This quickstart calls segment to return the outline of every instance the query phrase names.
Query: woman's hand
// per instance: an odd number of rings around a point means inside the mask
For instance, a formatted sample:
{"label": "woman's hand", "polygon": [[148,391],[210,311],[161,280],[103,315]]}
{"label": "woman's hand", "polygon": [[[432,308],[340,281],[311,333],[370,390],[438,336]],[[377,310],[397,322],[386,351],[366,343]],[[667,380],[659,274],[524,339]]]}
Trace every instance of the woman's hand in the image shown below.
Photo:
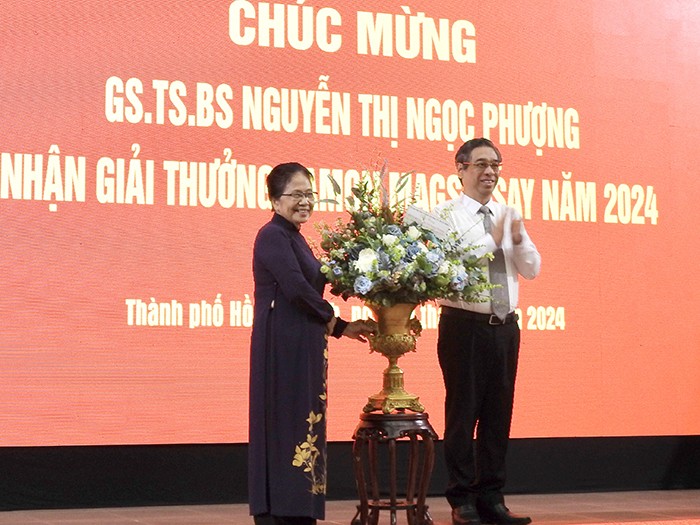
{"label": "woman's hand", "polygon": [[326,335],[330,336],[331,335],[332,335],[337,321],[337,317],[333,316],[330,320],[326,325]]}
{"label": "woman's hand", "polygon": [[367,342],[367,336],[376,333],[377,324],[372,320],[357,320],[348,324],[342,335],[362,342]]}

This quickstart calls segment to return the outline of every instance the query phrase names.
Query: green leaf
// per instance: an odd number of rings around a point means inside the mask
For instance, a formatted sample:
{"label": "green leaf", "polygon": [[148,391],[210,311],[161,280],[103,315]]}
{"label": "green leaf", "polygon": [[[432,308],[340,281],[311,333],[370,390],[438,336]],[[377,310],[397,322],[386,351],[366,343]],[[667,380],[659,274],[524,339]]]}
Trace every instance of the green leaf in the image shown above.
{"label": "green leaf", "polygon": [[336,180],[334,179],[330,173],[328,173],[327,177],[331,182],[333,189],[335,195],[337,196],[341,194],[342,190],[340,186]]}
{"label": "green leaf", "polygon": [[396,193],[399,193],[404,189],[411,178],[411,176],[414,172],[410,171],[412,172],[407,172],[403,174],[402,174],[397,183],[396,189]]}
{"label": "green leaf", "polygon": [[322,203],[329,204],[333,204],[338,205],[339,203],[336,199],[326,198],[325,199],[321,199],[317,201],[314,202],[317,204]]}

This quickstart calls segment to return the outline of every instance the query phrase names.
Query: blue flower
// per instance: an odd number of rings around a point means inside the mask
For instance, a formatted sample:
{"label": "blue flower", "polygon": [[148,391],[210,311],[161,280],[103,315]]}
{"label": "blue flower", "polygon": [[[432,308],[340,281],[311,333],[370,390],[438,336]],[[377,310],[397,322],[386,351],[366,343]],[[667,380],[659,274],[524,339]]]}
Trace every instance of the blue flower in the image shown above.
{"label": "blue flower", "polygon": [[406,258],[409,260],[414,260],[421,252],[421,250],[418,244],[415,242],[406,247]]}
{"label": "blue flower", "polygon": [[401,236],[402,232],[400,228],[396,225],[393,224],[389,225],[385,228],[385,232],[388,234],[396,236]]}
{"label": "blue flower", "polygon": [[433,249],[428,252],[425,257],[426,261],[429,263],[431,270],[427,275],[430,277],[436,276],[441,265],[444,260],[444,255],[441,250]]}
{"label": "blue flower", "polygon": [[426,260],[432,264],[430,265],[435,265],[439,266],[443,262],[444,258],[443,252],[437,249],[431,249],[426,255]]}
{"label": "blue flower", "polygon": [[456,291],[462,291],[466,285],[468,281],[468,276],[465,271],[461,270],[452,278],[450,284],[450,288]]}
{"label": "blue flower", "polygon": [[354,289],[356,293],[363,295],[367,294],[371,290],[373,286],[373,282],[368,278],[364,276],[358,276],[354,283]]}
{"label": "blue flower", "polygon": [[339,276],[343,274],[343,271],[341,267],[337,266],[335,266],[332,271],[335,276]]}
{"label": "blue flower", "polygon": [[391,268],[391,258],[386,252],[382,251],[377,251],[378,261],[378,268],[380,269],[387,270]]}

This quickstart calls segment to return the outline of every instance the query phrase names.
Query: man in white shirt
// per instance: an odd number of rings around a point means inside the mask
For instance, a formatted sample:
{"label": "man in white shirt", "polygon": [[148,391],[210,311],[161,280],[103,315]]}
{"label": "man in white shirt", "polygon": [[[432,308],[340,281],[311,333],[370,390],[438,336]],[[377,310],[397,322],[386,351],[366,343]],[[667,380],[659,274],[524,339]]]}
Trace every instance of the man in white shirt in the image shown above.
{"label": "man in white shirt", "polygon": [[[458,151],[455,158],[457,170],[463,185],[463,195],[436,207],[433,213],[447,221],[465,242],[480,247],[473,254],[493,253],[494,257],[489,263],[490,282],[497,285],[483,303],[441,301],[442,310],[439,327],[438,355],[446,390],[444,447],[449,479],[446,496],[453,509],[452,519],[453,525],[526,525],[532,521],[529,517],[516,516],[505,506],[502,490],[506,482],[505,461],[510,431],[520,338],[515,310],[518,298],[518,275],[532,280],[539,274],[541,257],[525,230],[522,219],[515,210],[492,200],[492,194],[498,181],[502,158],[496,146],[486,138],[469,140]],[[476,428],[476,445],[471,442]]]}

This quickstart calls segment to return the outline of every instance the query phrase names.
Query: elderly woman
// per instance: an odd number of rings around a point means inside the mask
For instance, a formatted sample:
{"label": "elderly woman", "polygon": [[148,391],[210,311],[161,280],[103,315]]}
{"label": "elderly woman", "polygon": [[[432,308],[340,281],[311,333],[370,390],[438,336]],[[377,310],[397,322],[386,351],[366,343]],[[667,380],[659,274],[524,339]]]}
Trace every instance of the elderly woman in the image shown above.
{"label": "elderly woman", "polygon": [[300,231],[300,226],[309,220],[315,203],[310,172],[298,162],[276,165],[267,178],[268,191],[274,212],[272,219],[260,229],[254,244],[253,271],[255,286],[255,312],[251,343],[250,388],[249,485],[250,512],[258,525],[311,525],[324,518],[326,483],[326,355],[328,334],[336,337],[345,336],[362,341],[371,331],[371,325],[361,321],[350,323],[335,317],[332,306],[322,298],[325,281],[318,262]]}

